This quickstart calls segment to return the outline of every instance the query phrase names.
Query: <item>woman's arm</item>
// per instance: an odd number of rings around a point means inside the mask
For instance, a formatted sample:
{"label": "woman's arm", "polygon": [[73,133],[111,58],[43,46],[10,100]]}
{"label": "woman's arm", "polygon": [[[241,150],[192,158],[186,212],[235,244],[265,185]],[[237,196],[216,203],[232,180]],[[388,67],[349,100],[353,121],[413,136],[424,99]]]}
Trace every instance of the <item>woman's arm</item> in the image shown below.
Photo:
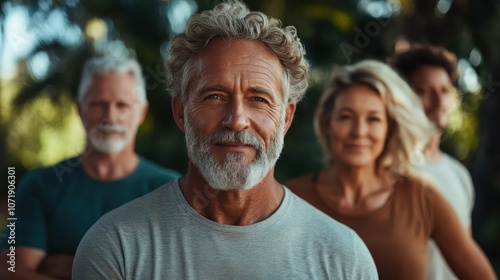
{"label": "woman's arm", "polygon": [[468,232],[464,230],[456,214],[452,208],[448,203],[436,190],[429,188],[429,200],[433,225],[432,236],[450,267],[459,279],[497,279],[489,261],[481,249]]}

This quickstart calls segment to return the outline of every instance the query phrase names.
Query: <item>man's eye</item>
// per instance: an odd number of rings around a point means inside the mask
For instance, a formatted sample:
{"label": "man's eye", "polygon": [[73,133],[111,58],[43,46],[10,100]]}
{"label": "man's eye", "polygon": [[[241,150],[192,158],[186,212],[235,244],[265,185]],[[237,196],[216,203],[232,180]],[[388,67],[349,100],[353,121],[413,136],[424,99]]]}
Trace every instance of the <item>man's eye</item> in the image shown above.
{"label": "man's eye", "polygon": [[119,103],[118,102],[117,107],[121,109],[125,109],[129,107],[128,104],[124,103]]}
{"label": "man's eye", "polygon": [[253,97],[253,101],[260,102],[266,102],[266,99],[265,99],[261,97]]}
{"label": "man's eye", "polygon": [[447,87],[445,88],[443,88],[442,91],[444,94],[447,94],[452,92],[452,89]]}
{"label": "man's eye", "polygon": [[97,102],[91,102],[89,105],[90,108],[103,108],[105,105],[103,103]]}
{"label": "man's eye", "polygon": [[218,100],[222,98],[218,95],[216,94],[212,94],[208,96],[207,95],[206,99]]}

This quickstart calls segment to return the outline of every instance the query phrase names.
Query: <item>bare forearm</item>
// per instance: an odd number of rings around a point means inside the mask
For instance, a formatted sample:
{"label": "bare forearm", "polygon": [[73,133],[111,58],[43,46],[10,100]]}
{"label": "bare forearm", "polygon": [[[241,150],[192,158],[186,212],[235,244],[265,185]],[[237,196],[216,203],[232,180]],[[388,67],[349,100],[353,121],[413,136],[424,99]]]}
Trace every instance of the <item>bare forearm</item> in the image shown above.
{"label": "bare forearm", "polygon": [[41,273],[48,276],[54,277],[58,279],[71,279],[72,269],[74,256],[69,254],[49,254],[43,261],[40,266],[38,270]]}
{"label": "bare forearm", "polygon": [[0,279],[23,279],[44,280],[57,279],[61,280],[66,279],[71,279],[71,272],[73,260],[73,256],[66,254],[47,255],[44,251],[35,248],[23,247],[19,247],[16,251],[16,258],[15,262],[11,263],[8,262],[7,251],[2,251],[0,254]]}
{"label": "bare forearm", "polygon": [[455,247],[446,246],[440,247],[442,253],[451,268],[459,279],[470,279],[493,280],[497,278],[493,269],[488,259],[479,246],[475,243],[471,237],[467,234],[462,243],[460,242],[453,244]]}

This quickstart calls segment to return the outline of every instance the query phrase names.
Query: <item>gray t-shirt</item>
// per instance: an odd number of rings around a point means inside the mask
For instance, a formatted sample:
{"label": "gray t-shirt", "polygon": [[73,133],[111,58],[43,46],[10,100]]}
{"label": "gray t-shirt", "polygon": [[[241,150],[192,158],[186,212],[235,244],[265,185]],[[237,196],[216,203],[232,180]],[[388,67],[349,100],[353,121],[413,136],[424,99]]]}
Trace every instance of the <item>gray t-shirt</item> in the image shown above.
{"label": "gray t-shirt", "polygon": [[73,279],[253,279],[378,279],[376,267],[366,246],[354,231],[339,223],[314,208],[285,188],[285,196],[279,208],[268,218],[255,224],[244,226],[236,226],[220,224],[207,219],[199,214],[187,203],[176,180],[141,198],[135,200],[105,215],[87,232],[79,246],[74,260]]}
{"label": "gray t-shirt", "polygon": [[[436,162],[426,159],[424,167],[424,171],[428,173],[435,184],[437,188],[450,204],[458,216],[465,230],[471,225],[471,215],[474,204],[474,190],[469,172],[460,162],[448,155],[443,153],[443,156],[440,161]],[[427,280],[448,280],[457,279],[447,264],[434,241],[429,242],[429,266],[427,276]]]}

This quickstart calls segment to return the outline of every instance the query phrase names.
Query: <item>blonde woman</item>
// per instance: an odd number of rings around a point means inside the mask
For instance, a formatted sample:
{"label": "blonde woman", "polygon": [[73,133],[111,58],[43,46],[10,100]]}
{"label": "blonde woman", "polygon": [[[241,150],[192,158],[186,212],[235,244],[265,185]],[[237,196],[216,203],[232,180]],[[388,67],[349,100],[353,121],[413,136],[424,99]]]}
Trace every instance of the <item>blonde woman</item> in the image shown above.
{"label": "blonde woman", "polygon": [[455,213],[446,201],[433,187],[415,173],[415,167],[422,158],[420,151],[433,132],[433,126],[428,120],[417,97],[406,83],[385,63],[367,60],[334,71],[317,109],[315,120],[316,133],[327,156],[328,165],[324,170],[289,181],[286,185],[298,195],[333,218],[354,229],[367,245],[375,261],[380,279],[425,279],[427,267],[427,244],[431,238],[435,240],[450,266],[460,279],[495,279],[494,273],[487,259],[477,245],[463,229]]}

